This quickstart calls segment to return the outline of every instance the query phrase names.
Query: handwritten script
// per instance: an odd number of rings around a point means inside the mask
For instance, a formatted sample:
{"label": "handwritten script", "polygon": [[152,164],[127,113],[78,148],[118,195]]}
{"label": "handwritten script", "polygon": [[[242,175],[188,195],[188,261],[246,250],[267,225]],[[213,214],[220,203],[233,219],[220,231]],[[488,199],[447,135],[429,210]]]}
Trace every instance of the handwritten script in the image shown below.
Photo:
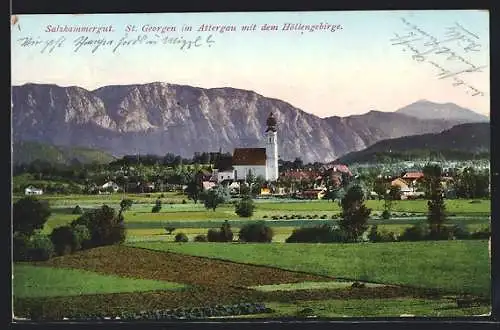
{"label": "handwritten script", "polygon": [[478,35],[467,29],[458,23],[446,29],[444,36],[438,38],[431,34],[404,18],[401,18],[406,30],[404,34],[395,33],[394,37],[390,39],[392,45],[402,47],[404,51],[408,51],[412,54],[411,58],[415,61],[429,64],[436,69],[438,79],[446,79],[450,80],[453,86],[464,88],[466,93],[473,96],[484,96],[483,92],[466,82],[467,74],[482,72],[488,65],[477,65],[470,60],[470,55],[481,51],[482,47]]}
{"label": "handwritten script", "polygon": [[65,47],[70,46],[74,52],[89,51],[93,53],[107,49],[113,53],[117,53],[121,50],[141,45],[152,46],[170,46],[175,47],[181,50],[187,50],[202,47],[211,47],[215,42],[213,35],[203,36],[199,35],[194,37],[188,38],[181,36],[168,36],[156,34],[141,34],[133,36],[126,34],[122,38],[92,37],[83,35],[69,39],[65,36],[44,39],[39,37],[35,38],[30,36],[19,38],[18,41],[21,47],[26,48],[35,48],[39,49],[40,53],[51,53]]}

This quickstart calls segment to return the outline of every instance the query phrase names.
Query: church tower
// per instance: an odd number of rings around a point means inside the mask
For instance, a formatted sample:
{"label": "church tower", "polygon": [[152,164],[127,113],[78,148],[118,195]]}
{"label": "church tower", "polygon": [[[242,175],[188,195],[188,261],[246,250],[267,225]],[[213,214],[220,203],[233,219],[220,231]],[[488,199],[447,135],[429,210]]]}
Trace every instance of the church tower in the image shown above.
{"label": "church tower", "polygon": [[277,131],[277,122],[275,118],[271,112],[266,122],[267,128],[265,132],[266,140],[266,179],[269,181],[276,181],[278,178],[278,154]]}

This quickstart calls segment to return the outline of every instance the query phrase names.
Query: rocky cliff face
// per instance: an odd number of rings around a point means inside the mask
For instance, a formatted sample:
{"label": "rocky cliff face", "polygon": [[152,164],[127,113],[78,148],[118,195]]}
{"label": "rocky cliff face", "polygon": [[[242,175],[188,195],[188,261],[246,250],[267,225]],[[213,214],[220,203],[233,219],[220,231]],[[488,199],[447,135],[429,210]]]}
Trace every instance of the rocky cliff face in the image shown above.
{"label": "rocky cliff face", "polygon": [[398,113],[386,113],[374,111],[359,116],[321,118],[305,112],[283,101],[264,97],[251,91],[228,88],[206,89],[162,83],[152,83],[142,85],[108,86],[91,91],[76,87],[61,87],[54,85],[29,84],[13,87],[12,94],[13,109],[12,114],[13,135],[15,141],[34,140],[57,145],[93,147],[106,150],[117,156],[136,153],[165,155],[168,151],[190,158],[196,151],[232,151],[234,147],[262,146],[266,119],[270,112],[274,113],[278,123],[279,154],[282,159],[292,160],[299,156],[305,161],[331,161],[349,152],[360,150],[380,140],[416,134],[440,132],[464,121],[458,120],[419,119]]}

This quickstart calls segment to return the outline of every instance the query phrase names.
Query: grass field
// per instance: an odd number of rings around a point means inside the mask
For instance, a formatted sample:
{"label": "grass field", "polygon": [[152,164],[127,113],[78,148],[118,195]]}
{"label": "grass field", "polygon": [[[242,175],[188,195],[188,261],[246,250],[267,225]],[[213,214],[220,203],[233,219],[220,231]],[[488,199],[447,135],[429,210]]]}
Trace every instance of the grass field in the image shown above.
{"label": "grass field", "polygon": [[334,299],[319,301],[300,301],[293,303],[271,302],[266,304],[276,312],[265,316],[270,318],[275,317],[287,317],[298,314],[305,309],[310,309],[310,314],[318,317],[329,318],[358,317],[398,317],[403,316],[436,317],[483,315],[491,312],[491,307],[487,306],[464,308],[458,308],[454,300],[450,299],[431,299],[398,298],[394,299],[360,299],[340,300]]}
{"label": "grass field", "polygon": [[[304,201],[283,203],[267,202],[257,202],[257,210],[252,218],[240,218],[235,214],[232,206],[220,206],[215,212],[204,209],[202,205],[193,203],[165,205],[159,213],[151,213],[151,204],[134,204],[131,209],[124,214],[127,228],[138,233],[142,232],[153,231],[155,235],[160,234],[167,225],[173,225],[179,231],[194,228],[201,229],[195,234],[203,234],[210,228],[219,227],[223,220],[229,220],[232,226],[237,228],[246,222],[265,219],[271,227],[288,227],[287,234],[292,232],[293,228],[331,222],[331,216],[339,214],[338,204],[324,201]],[[449,200],[447,204],[448,209],[458,211],[448,218],[450,223],[463,225],[472,231],[489,226],[489,212],[490,202],[472,203],[466,200]],[[378,216],[381,211],[373,211],[369,224],[376,224],[388,230],[400,233],[406,228],[412,225],[425,220],[425,214],[416,212],[424,207],[425,201],[399,201],[395,203],[395,208],[406,211],[407,216],[403,217],[396,212],[392,219],[384,220]],[[71,214],[74,206],[54,204],[52,199],[52,214],[44,228],[44,233],[50,233],[54,228],[69,223],[79,216]],[[85,209],[103,205],[98,203],[90,204],[82,204],[83,196],[81,200],[71,200],[72,205],[80,205]],[[117,195],[103,195],[104,201],[109,200],[114,203],[118,203]],[[380,201],[366,201],[375,208],[382,208]],[[275,241],[284,241],[283,233],[275,238]],[[280,216],[282,220],[272,220],[271,216]],[[282,218],[295,215],[293,220]],[[109,204],[113,207],[118,208],[118,204]],[[87,200],[95,196],[86,196]],[[275,210],[268,209],[274,207],[278,208]],[[304,219],[297,219],[300,215]]]}
{"label": "grass field", "polygon": [[68,296],[87,294],[129,292],[167,290],[177,290],[186,288],[185,285],[176,283],[145,279],[139,279],[127,278],[109,275],[103,275],[83,270],[43,267],[39,267],[26,264],[15,264],[14,268],[13,291],[14,297],[20,298],[27,297],[45,297]]}
{"label": "grass field", "polygon": [[[345,289],[350,287],[354,282],[344,281],[332,281],[328,282],[309,282],[289,283],[273,285],[269,285],[255,286],[250,288],[257,290],[265,292],[284,291],[307,290],[322,289]],[[382,285],[378,284],[366,283],[365,286],[372,287],[377,287]]]}
{"label": "grass field", "polygon": [[456,293],[470,293],[486,296],[490,296],[490,266],[487,241],[432,241],[424,242],[374,243],[356,244],[231,244],[209,243],[189,243],[181,244],[161,242],[137,242],[130,245],[144,248],[228,260],[245,263],[278,267],[285,269],[349,279],[389,284],[396,284],[439,289]]}

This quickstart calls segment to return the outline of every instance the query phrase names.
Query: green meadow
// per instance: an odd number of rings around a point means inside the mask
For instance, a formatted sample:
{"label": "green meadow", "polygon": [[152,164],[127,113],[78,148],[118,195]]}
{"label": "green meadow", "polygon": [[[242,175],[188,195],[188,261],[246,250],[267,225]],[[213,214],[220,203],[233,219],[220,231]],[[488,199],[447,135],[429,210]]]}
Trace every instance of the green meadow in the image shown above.
{"label": "green meadow", "polygon": [[125,278],[112,275],[104,275],[82,270],[57,268],[35,266],[27,264],[14,264],[13,273],[13,294],[15,298],[33,297],[31,298],[42,297],[73,296],[78,295],[112,293],[149,291],[166,290],[178,290],[187,287],[182,284],[161,281],[142,279]]}

